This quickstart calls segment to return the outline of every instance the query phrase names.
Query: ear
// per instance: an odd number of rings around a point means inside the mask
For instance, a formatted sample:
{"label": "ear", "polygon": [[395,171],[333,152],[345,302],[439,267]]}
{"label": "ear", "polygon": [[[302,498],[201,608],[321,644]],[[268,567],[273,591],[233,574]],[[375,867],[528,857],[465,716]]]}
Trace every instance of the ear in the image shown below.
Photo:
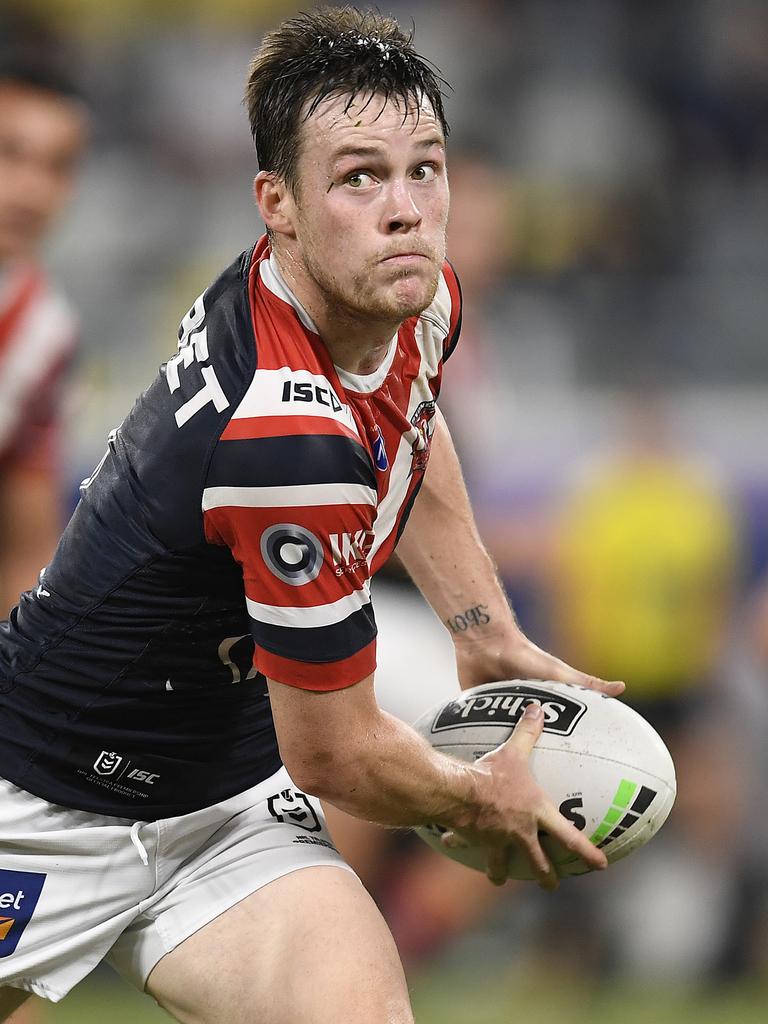
{"label": "ear", "polygon": [[266,227],[276,234],[280,234],[295,238],[293,219],[295,204],[290,190],[283,179],[268,171],[260,171],[254,180],[254,196],[261,215]]}

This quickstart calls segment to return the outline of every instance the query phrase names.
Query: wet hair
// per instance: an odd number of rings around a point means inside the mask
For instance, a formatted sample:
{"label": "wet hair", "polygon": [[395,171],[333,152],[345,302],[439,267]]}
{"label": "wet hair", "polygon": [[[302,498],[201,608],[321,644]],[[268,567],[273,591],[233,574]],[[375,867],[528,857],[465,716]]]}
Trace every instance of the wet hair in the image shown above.
{"label": "wet hair", "polygon": [[444,113],[442,87],[446,84],[435,67],[415,51],[412,45],[413,34],[406,35],[393,18],[347,6],[319,8],[287,20],[265,36],[250,64],[245,99],[259,167],[276,173],[295,189],[301,126],[323,100],[331,96],[347,96],[347,110],[358,97],[393,99],[402,107],[404,120],[410,110],[418,110],[425,99],[430,103],[446,137],[449,129]]}
{"label": "wet hair", "polygon": [[59,64],[25,55],[0,57],[0,86],[9,84],[48,94],[55,97],[84,102],[83,94],[75,82]]}

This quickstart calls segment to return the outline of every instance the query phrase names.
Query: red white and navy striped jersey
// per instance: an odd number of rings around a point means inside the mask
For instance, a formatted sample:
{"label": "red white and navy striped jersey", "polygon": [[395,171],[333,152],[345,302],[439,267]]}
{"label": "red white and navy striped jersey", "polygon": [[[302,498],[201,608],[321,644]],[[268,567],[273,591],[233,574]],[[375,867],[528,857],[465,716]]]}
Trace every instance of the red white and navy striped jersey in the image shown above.
{"label": "red white and navy striped jersey", "polygon": [[0,625],[0,776],[53,802],[99,813],[152,818],[181,814],[226,798],[270,776],[280,764],[265,679],[325,691],[355,684],[374,670],[376,630],[368,579],[392,552],[426,468],[442,363],[459,336],[460,302],[457,279],[446,264],[433,304],[401,327],[378,371],[360,379],[337,369],[305,313],[286,287],[264,238],[205,291],[181,323],[179,348],[111,437],[105,457],[81,488],[81,499],[37,590],[24,594],[8,622]]}
{"label": "red white and navy striped jersey", "polygon": [[11,467],[47,471],[55,470],[58,453],[58,434],[62,378],[73,354],[78,331],[75,318],[69,304],[50,284],[38,266],[27,264],[0,273],[0,472]]}
{"label": "red white and navy striped jersey", "polygon": [[335,367],[312,322],[283,281],[277,262],[264,240],[253,254],[249,284],[258,362],[248,388],[229,420],[212,460],[203,495],[206,535],[211,543],[227,544],[243,568],[246,600],[256,647],[255,664],[262,673],[281,682],[311,689],[336,689],[359,681],[375,669],[375,624],[370,601],[369,578],[390,556],[424,472],[444,357],[458,330],[460,305],[457,282],[450,267],[445,266],[435,300],[421,316],[407,321],[392,340],[380,369],[362,378]]}

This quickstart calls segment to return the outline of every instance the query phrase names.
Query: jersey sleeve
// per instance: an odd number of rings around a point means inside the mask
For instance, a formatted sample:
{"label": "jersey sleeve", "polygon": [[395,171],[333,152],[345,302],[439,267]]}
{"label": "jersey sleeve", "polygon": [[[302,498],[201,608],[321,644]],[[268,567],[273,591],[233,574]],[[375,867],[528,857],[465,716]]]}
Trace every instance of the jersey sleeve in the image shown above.
{"label": "jersey sleeve", "polygon": [[440,284],[433,305],[433,309],[443,323],[445,334],[445,340],[443,346],[443,362],[448,360],[458,344],[461,329],[462,317],[462,294],[459,280],[451,264],[446,261],[443,266]]}
{"label": "jersey sleeve", "polygon": [[350,430],[343,430],[328,421],[328,432],[322,432],[317,420],[276,434],[271,417],[232,419],[218,442],[212,458],[203,495],[203,514],[207,542],[227,545],[242,568],[247,608],[255,646],[254,664],[267,678],[308,690],[337,690],[357,683],[374,671],[376,629],[369,591],[369,569],[365,551],[371,542],[376,503],[376,479],[368,452]]}

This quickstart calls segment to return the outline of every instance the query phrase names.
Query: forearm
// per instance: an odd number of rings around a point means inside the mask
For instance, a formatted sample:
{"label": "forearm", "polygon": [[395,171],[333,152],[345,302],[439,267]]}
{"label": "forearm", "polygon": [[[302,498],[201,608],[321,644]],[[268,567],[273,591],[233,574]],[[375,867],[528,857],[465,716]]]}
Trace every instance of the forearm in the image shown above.
{"label": "forearm", "polygon": [[595,867],[605,866],[605,858],[569,823],[563,820],[531,775],[526,762],[543,726],[542,709],[533,703],[525,711],[510,740],[472,764],[441,755],[408,726],[377,708],[372,674],[356,685],[329,692],[306,691],[268,679],[270,702],[282,758],[296,785],[357,817],[392,826],[443,825],[474,844],[495,847],[488,860],[489,876],[500,882],[508,876],[505,847],[518,842],[526,849],[536,876],[549,888],[556,884],[556,875],[537,842],[540,830],[558,837],[568,835],[567,845]]}
{"label": "forearm", "polygon": [[8,471],[0,482],[0,617],[4,618],[19,599],[20,593],[35,586],[40,572],[49,561],[55,549],[61,528],[58,483],[52,473],[16,471]]}
{"label": "forearm", "polygon": [[396,551],[405,568],[452,636],[460,659],[462,651],[473,651],[473,659],[477,664],[477,654],[481,650],[488,667],[476,678],[462,679],[463,685],[472,685],[494,675],[494,652],[508,652],[510,642],[516,642],[522,637],[490,556],[480,538],[463,480],[459,463],[444,420],[440,416],[434,435],[429,465],[422,488]]}
{"label": "forearm", "polygon": [[299,741],[291,742],[297,725],[295,710],[297,695],[270,680],[271,701],[283,759],[294,781],[303,789],[330,802],[354,816],[389,826],[411,826],[436,822],[455,827],[464,827],[473,823],[481,804],[486,772],[438,753],[410,727],[377,707],[370,685],[370,698],[360,703],[354,724],[337,712],[351,697],[356,701],[362,698],[368,683],[357,684],[356,693],[345,691],[309,697],[303,705],[310,713],[302,715],[305,724],[312,717],[315,705],[323,707],[322,722],[307,731]]}
{"label": "forearm", "polygon": [[579,671],[536,646],[519,629],[490,557],[479,537],[464,485],[458,460],[444,420],[440,415],[433,439],[429,465],[422,488],[397,549],[401,561],[425,597],[450,631],[455,645],[459,681],[463,689],[491,681],[520,678],[556,680],[599,689],[615,697],[624,690],[624,683],[608,683]]}
{"label": "forearm", "polygon": [[412,826],[437,822],[455,827],[464,827],[473,823],[476,816],[477,774],[467,765],[437,753],[409,727],[382,711],[375,735],[353,752],[353,759],[341,761],[324,779],[325,798],[352,815],[390,826]]}

